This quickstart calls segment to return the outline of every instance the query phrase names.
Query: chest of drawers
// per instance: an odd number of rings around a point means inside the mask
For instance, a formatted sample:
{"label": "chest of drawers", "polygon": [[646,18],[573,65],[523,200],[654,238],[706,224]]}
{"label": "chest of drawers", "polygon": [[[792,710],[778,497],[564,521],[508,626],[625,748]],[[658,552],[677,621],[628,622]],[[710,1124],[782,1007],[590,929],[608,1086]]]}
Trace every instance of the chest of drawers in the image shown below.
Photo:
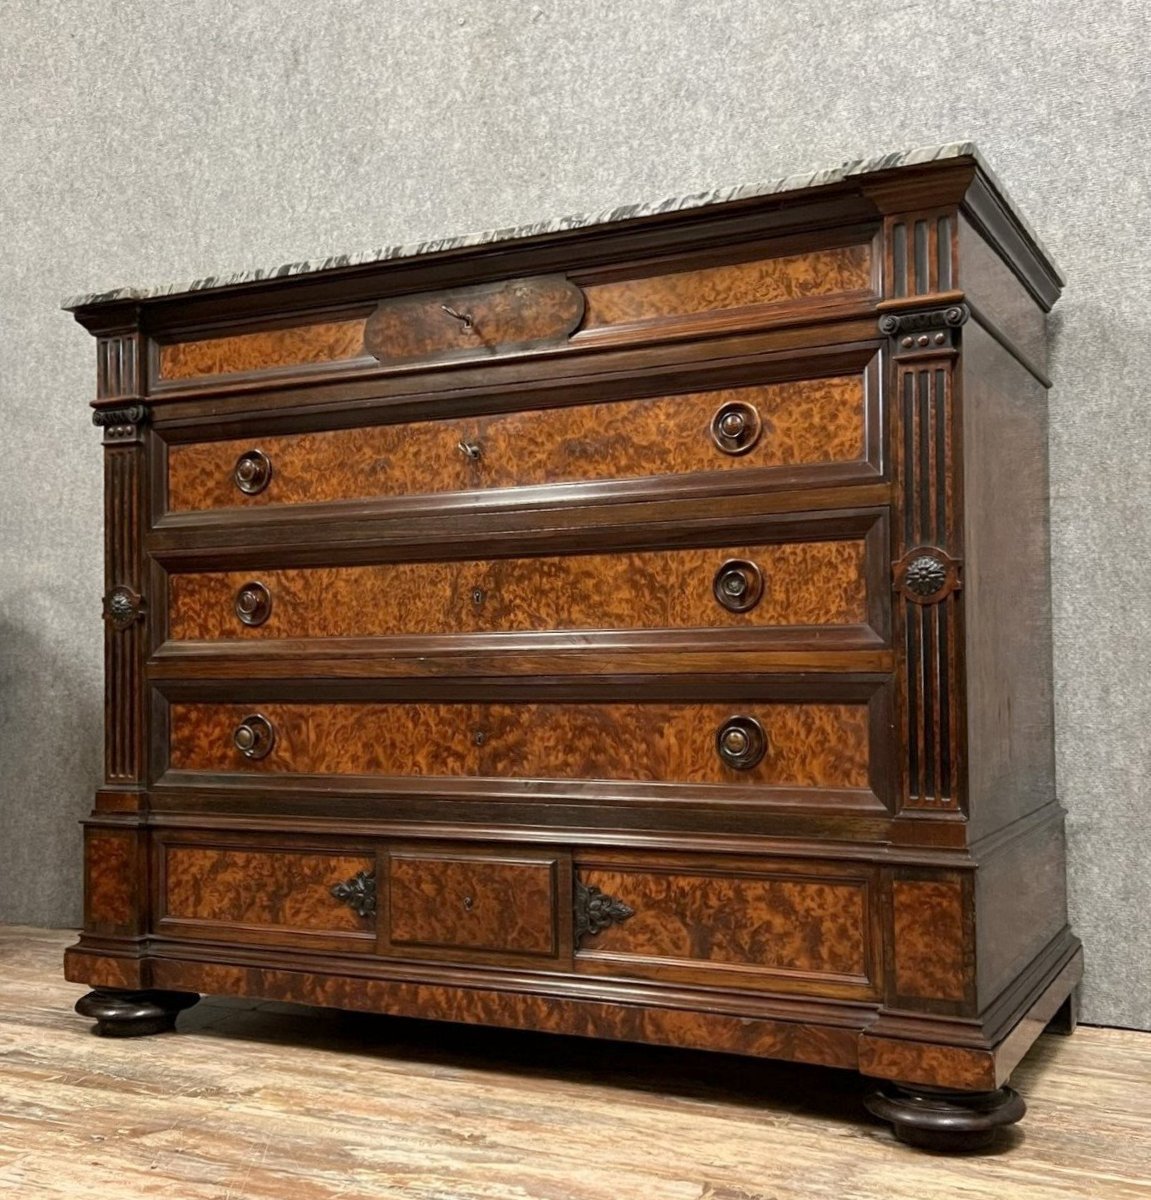
{"label": "chest of drawers", "polygon": [[159,1032],[201,993],[230,994],[730,1052],[859,1070],[878,1081],[868,1105],[912,1143],[970,1147],[1023,1114],[1006,1078],[1046,1023],[1071,1024],[1082,955],[1066,924],[1062,813],[1054,795],[1049,631],[1044,316],[1059,294],[1059,275],[971,146],[949,146],[715,197],[150,294],[123,290],[70,305],[99,343],[95,422],[104,432],[106,487],[106,777],[85,830],[85,931],[67,956],[67,977],[95,989],[77,1005],[108,1035]]}

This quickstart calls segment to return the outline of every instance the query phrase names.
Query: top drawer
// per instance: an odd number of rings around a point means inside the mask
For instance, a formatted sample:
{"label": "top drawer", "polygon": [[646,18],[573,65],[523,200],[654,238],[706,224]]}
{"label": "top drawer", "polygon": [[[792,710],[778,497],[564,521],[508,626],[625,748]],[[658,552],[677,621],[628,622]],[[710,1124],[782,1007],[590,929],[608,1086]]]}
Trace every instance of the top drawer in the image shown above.
{"label": "top drawer", "polygon": [[301,316],[292,324],[159,343],[151,383],[160,391],[262,373],[314,374],[336,366],[399,369],[500,358],[518,354],[732,332],[799,320],[830,310],[848,310],[878,298],[870,233],[849,230],[838,234],[838,244],[797,245],[796,240],[750,243],[738,248],[635,261],[616,266],[411,292],[345,310],[340,316]]}
{"label": "top drawer", "polygon": [[758,486],[793,486],[856,481],[876,476],[877,391],[873,362],[861,369],[830,376],[626,400],[237,440],[172,444],[168,451],[168,510],[178,512],[504,489],[531,486],[710,475],[711,485],[752,472]]}

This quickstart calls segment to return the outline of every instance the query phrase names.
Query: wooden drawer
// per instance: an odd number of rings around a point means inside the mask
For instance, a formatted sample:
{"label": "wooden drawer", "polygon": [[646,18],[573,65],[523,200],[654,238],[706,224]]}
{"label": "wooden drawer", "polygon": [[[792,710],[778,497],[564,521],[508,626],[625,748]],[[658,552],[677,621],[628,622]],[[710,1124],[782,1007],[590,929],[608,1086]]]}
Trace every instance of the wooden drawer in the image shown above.
{"label": "wooden drawer", "polygon": [[375,954],[391,958],[536,968],[691,986],[801,993],[848,999],[878,996],[880,941],[876,871],[871,866],[806,860],[490,843],[380,840],[357,850],[333,848],[333,840],[259,834],[167,830],[155,839],[156,936],[175,940],[222,942],[324,952]]}
{"label": "wooden drawer", "polygon": [[616,401],[228,441],[176,443],[168,448],[168,509],[174,512],[276,506],[622,480],[652,480],[713,474],[728,479],[749,474],[765,486],[803,486],[836,481],[852,463],[860,467],[850,479],[865,478],[869,428],[875,424],[875,382],[871,369],[823,377]]}
{"label": "wooden drawer", "polygon": [[572,905],[570,856],[565,852],[475,847],[444,848],[416,845],[389,847],[382,862],[384,884],[381,897],[381,953],[405,957],[477,958],[488,961],[516,958],[552,960],[570,956]]}
{"label": "wooden drawer", "polygon": [[[818,540],[742,541],[719,545],[436,562],[393,562],[376,565],[177,573],[169,577],[168,639],[172,641],[205,641],[442,636],[580,631],[582,642],[616,631],[727,631],[733,636],[757,631],[756,645],[776,634],[790,642],[809,641],[816,647],[835,629],[837,648],[879,646],[886,640],[886,594],[881,585],[886,529],[879,515],[789,523],[808,532]],[[736,532],[770,534],[771,524],[762,520]]]}
{"label": "wooden drawer", "polygon": [[885,715],[876,698],[868,701],[613,702],[477,701],[473,702],[285,703],[249,704],[173,701],[168,708],[170,772],[187,773],[378,777],[378,787],[397,788],[403,779],[558,781],[619,781],[738,788],[745,799],[748,790],[781,789],[788,793],[867,792],[873,785],[872,736]]}
{"label": "wooden drawer", "polygon": [[[586,850],[576,853],[577,888],[590,889],[598,908],[609,916],[597,933],[578,940],[575,969],[584,973],[637,977],[686,984],[810,993],[849,999],[878,996],[879,939],[874,868],[836,863],[692,856],[649,856],[636,853]],[[613,908],[630,910],[622,920],[609,919]]]}
{"label": "wooden drawer", "polygon": [[376,857],[373,849],[349,851],[299,840],[288,845],[265,842],[254,836],[234,838],[216,834],[165,835],[155,844],[155,871],[159,935],[186,939],[257,943],[278,946],[369,953],[375,950],[375,923],[372,915],[334,897],[332,889],[344,883],[353,888],[356,878],[374,877]]}
{"label": "wooden drawer", "polygon": [[464,361],[485,361],[531,352],[568,349],[581,345],[728,332],[808,316],[831,307],[849,309],[875,300],[877,293],[871,236],[851,229],[830,238],[759,241],[719,255],[715,251],[650,259],[575,273],[525,277],[395,296],[337,317],[303,317],[291,325],[249,329],[158,343],[152,375],[157,391],[219,377],[269,372],[311,374],[339,364],[397,369]]}
{"label": "wooden drawer", "polygon": [[579,336],[600,335],[638,339],[682,328],[694,333],[753,326],[788,311],[809,309],[834,300],[863,302],[877,295],[871,241],[845,237],[843,243],[804,249],[779,243],[764,243],[717,260],[714,253],[630,265],[581,276],[587,306]]}

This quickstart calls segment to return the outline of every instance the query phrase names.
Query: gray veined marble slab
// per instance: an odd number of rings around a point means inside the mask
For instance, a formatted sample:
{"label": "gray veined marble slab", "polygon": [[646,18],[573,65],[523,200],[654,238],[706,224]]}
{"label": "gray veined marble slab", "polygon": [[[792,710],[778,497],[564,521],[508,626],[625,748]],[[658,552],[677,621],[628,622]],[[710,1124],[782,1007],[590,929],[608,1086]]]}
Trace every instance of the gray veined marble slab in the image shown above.
{"label": "gray veined marble slab", "polygon": [[462,248],[505,242],[553,233],[608,224],[670,212],[696,209],[738,200],[810,189],[901,167],[954,159],[973,159],[1041,254],[1050,261],[1050,256],[1028,223],[1013,205],[997,177],[972,141],[905,150],[865,159],[851,160],[836,167],[794,174],[765,182],[727,187],[646,203],[624,205],[594,213],[568,216],[520,226],[381,248],[359,253],[284,264],[271,268],[250,270],[148,288],[126,287],[70,297],[62,306],[68,310],[128,300],[143,300],[224,288],[271,279],[319,273],[328,270],[417,257]]}

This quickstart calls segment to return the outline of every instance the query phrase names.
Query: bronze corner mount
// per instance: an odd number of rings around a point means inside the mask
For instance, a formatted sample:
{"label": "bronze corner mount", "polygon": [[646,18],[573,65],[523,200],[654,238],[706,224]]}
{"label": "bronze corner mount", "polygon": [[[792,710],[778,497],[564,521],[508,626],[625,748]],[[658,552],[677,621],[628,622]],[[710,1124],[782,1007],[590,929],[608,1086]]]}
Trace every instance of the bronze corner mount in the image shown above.
{"label": "bronze corner mount", "polygon": [[337,900],[348,905],[362,918],[374,917],[377,912],[377,884],[374,872],[359,871],[350,879],[333,885],[330,890],[331,895]]}
{"label": "bronze corner mount", "polygon": [[626,920],[634,915],[635,910],[625,903],[603,892],[598,886],[588,885],[576,878],[574,905],[574,941],[577,948],[584,936],[595,936],[611,925]]}

